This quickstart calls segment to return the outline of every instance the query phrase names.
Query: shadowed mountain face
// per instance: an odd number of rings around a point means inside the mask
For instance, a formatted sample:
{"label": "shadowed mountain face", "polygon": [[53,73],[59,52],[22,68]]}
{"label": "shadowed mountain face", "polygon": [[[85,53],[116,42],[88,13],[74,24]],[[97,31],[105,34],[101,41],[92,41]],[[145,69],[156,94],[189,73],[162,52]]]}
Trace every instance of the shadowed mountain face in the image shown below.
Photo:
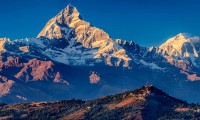
{"label": "shadowed mountain face", "polygon": [[142,47],[136,43],[118,39],[116,40],[110,37],[109,34],[85,21],[75,7],[69,5],[57,15],[50,20],[36,38],[29,38],[16,40],[12,41],[7,38],[0,38],[0,101],[7,103],[46,101],[51,101],[74,98],[81,99],[92,99],[107,95],[121,92],[140,87],[148,83],[155,85],[174,96],[178,98],[192,102],[200,102],[200,86],[200,71],[199,67],[200,41],[199,37],[194,37],[190,38],[183,34],[180,34],[168,40],[159,47]]}
{"label": "shadowed mountain face", "polygon": [[88,101],[74,100],[63,101],[53,102],[47,103],[49,102],[37,102],[16,104],[10,105],[0,104],[0,119],[88,119],[140,119],[145,119],[143,120],[152,119],[191,119],[195,118],[196,119],[200,118],[200,106],[193,104],[188,104],[185,102],[177,99],[170,96],[158,89],[152,86],[146,86],[136,90],[114,95],[109,96],[100,98],[93,100]]}

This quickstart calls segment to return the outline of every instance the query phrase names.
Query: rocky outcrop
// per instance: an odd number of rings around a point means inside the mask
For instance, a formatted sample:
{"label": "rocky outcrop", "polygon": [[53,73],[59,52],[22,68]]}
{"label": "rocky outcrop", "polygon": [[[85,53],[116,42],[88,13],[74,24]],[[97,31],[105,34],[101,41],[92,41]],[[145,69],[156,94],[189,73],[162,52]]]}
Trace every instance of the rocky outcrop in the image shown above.
{"label": "rocky outcrop", "polygon": [[54,79],[56,75],[56,72],[55,74],[53,70],[54,64],[50,61],[43,61],[35,59],[33,59],[28,62],[29,63],[24,63],[23,67],[20,72],[19,72],[14,76],[18,79],[23,80],[30,81],[45,80],[50,81]]}
{"label": "rocky outcrop", "polygon": [[11,73],[7,75],[9,75],[16,78],[17,79],[26,82],[31,81],[35,81],[42,80],[54,82],[54,79],[56,79],[56,82],[63,81],[62,77],[61,76],[59,71],[58,71],[56,67],[52,61],[44,61],[36,59],[32,59],[27,61],[27,62],[21,58],[21,59],[18,57],[13,57],[9,56],[8,58],[7,56],[7,61],[3,62],[1,60],[1,65],[0,70],[1,68],[1,73]]}
{"label": "rocky outcrop", "polygon": [[14,83],[14,81],[12,80],[10,80],[4,76],[0,75],[0,97],[1,97],[9,93],[11,88]]}

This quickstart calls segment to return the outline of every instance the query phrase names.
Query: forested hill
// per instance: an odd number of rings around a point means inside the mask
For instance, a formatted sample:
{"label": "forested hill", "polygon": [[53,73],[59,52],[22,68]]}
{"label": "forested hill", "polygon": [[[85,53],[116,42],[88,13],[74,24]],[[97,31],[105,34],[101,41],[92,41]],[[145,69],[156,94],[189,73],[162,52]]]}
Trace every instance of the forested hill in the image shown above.
{"label": "forested hill", "polygon": [[199,119],[200,117],[200,106],[193,104],[189,104],[181,100],[172,97],[160,90],[153,86],[145,86],[141,88],[131,91],[126,92],[97,99],[88,101],[74,100],[76,99],[53,102],[38,102],[15,104],[8,105],[1,103],[0,106],[0,119],[58,119],[113,119],[117,120],[118,119],[160,119],[190,119],[194,118]]}

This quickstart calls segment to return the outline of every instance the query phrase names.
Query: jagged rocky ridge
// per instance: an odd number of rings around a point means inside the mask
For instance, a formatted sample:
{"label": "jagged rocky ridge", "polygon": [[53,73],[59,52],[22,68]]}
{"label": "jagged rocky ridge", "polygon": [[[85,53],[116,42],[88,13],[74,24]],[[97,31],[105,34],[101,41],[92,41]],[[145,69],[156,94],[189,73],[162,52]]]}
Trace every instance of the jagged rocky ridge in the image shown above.
{"label": "jagged rocky ridge", "polygon": [[110,37],[107,33],[100,29],[93,26],[89,23],[83,20],[76,8],[70,5],[69,5],[56,16],[50,20],[36,38],[29,38],[11,41],[10,39],[6,38],[0,39],[0,101],[8,103],[35,101],[48,101],[66,99],[72,98],[91,99],[110,94],[124,91],[141,86],[147,83],[153,84],[161,88],[172,95],[190,102],[200,102],[199,85],[199,46],[200,41],[198,37],[188,38],[185,34],[180,34],[168,40],[159,47],[142,47],[136,43],[118,39],[116,40]]}

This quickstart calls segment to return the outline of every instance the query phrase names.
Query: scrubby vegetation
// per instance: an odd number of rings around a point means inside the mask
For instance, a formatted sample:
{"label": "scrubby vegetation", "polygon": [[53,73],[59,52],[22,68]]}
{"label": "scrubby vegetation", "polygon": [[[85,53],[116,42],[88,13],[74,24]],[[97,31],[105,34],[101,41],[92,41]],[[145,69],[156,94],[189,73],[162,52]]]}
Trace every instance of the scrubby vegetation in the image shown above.
{"label": "scrubby vegetation", "polygon": [[89,101],[75,100],[75,99],[63,101],[55,102],[49,102],[27,103],[8,105],[0,103],[0,119],[48,119],[48,120],[53,119],[88,119],[86,120],[95,119],[109,119],[118,120],[126,118],[127,119],[159,119],[163,120],[168,119],[200,119],[200,106],[195,104],[188,104],[185,102],[171,97],[165,93],[158,89],[152,86],[146,86],[141,88],[134,91],[130,91],[120,94],[104,97],[94,100]]}

